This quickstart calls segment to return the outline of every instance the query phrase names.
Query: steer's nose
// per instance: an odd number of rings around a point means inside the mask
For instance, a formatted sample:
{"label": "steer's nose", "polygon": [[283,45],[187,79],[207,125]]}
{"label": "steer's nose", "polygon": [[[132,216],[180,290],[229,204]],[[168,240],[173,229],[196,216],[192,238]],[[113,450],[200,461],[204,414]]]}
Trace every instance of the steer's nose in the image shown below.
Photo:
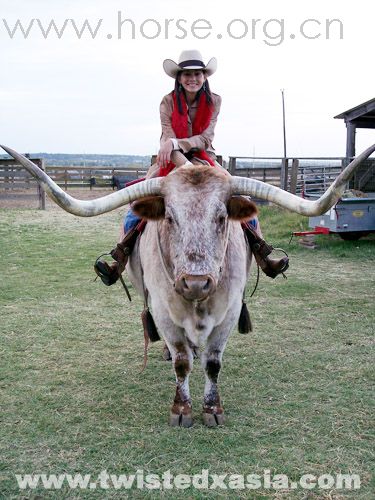
{"label": "steer's nose", "polygon": [[210,275],[192,275],[184,274],[176,281],[175,288],[177,293],[181,295],[187,300],[191,301],[198,300],[203,300],[213,293],[215,291],[216,287],[214,280]]}

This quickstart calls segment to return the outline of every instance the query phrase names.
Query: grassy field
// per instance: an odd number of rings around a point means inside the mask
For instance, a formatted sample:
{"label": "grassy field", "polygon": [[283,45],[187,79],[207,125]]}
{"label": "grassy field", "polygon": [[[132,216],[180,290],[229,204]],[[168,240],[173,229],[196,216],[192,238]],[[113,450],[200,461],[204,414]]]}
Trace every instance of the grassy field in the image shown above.
{"label": "grassy field", "polygon": [[[143,355],[143,333],[140,320],[142,302],[134,295],[130,305],[120,285],[108,288],[94,281],[92,266],[96,256],[112,246],[117,238],[121,211],[91,219],[77,219],[57,208],[45,211],[23,210],[0,210],[1,277],[0,282],[0,405],[0,498],[228,498],[343,498],[374,499],[373,461],[374,457],[374,407],[373,376],[375,236],[370,236],[357,242],[344,242],[334,236],[318,238],[319,247],[314,250],[303,248],[295,240],[288,246],[290,232],[307,226],[305,218],[268,208],[261,210],[261,223],[268,240],[288,251],[292,262],[287,279],[270,280],[262,275],[258,290],[249,303],[255,332],[246,336],[233,332],[224,356],[224,366],[221,377],[221,393],[227,417],[226,426],[214,429],[204,428],[200,412],[203,389],[203,372],[196,360],[191,380],[195,423],[191,429],[168,428],[167,422],[174,391],[174,379],[170,363],[161,360],[161,343],[151,345],[147,369],[141,374]],[[149,473],[196,474],[207,468],[210,474],[260,474],[269,469],[271,474],[285,474],[294,482],[303,474],[355,473],[360,475],[361,489],[352,492],[334,489],[288,490],[261,489],[255,490],[227,489],[166,491],[99,489],[84,490],[63,488],[58,491],[38,489],[19,491],[14,474],[54,473],[89,474],[94,478],[103,470],[119,475],[135,473],[137,469]],[[254,270],[248,291],[254,287]]]}

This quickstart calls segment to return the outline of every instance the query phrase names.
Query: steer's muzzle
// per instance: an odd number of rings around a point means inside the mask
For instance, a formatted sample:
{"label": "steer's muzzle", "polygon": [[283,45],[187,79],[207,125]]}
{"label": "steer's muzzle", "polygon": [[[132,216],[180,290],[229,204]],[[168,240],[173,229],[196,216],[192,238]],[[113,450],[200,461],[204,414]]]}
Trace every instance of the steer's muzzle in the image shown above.
{"label": "steer's muzzle", "polygon": [[185,299],[190,301],[201,300],[205,299],[214,292],[216,288],[216,284],[213,278],[209,275],[194,275],[182,274],[176,281],[175,285],[175,289],[178,294],[182,295]]}

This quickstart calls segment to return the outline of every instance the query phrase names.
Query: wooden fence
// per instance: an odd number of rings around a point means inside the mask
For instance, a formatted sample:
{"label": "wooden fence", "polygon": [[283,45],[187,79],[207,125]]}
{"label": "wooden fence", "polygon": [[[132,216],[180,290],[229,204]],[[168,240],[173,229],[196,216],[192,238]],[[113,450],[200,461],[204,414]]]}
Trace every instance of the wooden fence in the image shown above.
{"label": "wooden fence", "polygon": [[[136,179],[145,175],[147,171],[143,168],[127,168],[121,169],[108,166],[92,167],[75,167],[47,166],[43,159],[33,158],[29,159],[43,170],[61,187],[66,191],[73,188],[86,188],[93,189],[99,187],[109,187],[113,189],[118,188],[118,182],[121,181],[122,187],[124,182]],[[37,201],[39,209],[45,209],[46,196],[44,191],[33,177],[20,165],[13,159],[0,160],[0,208],[2,199],[25,199],[30,200],[31,205],[33,201]]]}
{"label": "wooden fence", "polygon": [[[46,196],[44,190],[32,176],[20,165],[13,159],[0,159],[0,207],[2,199],[24,199],[32,201],[37,200],[39,209],[45,209]],[[37,158],[30,158],[30,160],[43,170],[45,170],[44,160]]]}
{"label": "wooden fence", "polygon": [[[228,169],[232,175],[251,177],[282,188],[294,194],[312,196],[325,191],[346,165],[346,159],[341,157],[288,158],[270,157],[240,157],[230,156],[229,160]],[[93,189],[97,187],[122,187],[125,182],[145,176],[146,168],[116,168],[103,166],[97,167],[88,166],[82,167],[71,167],[45,166],[43,159],[30,159],[43,170],[61,187],[67,191],[72,188],[80,187]],[[30,174],[13,159],[0,160],[0,200],[6,198],[32,198],[37,199],[39,208],[45,209],[45,195],[44,191]],[[350,184],[351,188],[363,191],[375,191],[375,159],[370,158],[359,168]]]}
{"label": "wooden fence", "polygon": [[[233,156],[229,158],[229,170],[232,175],[250,177],[276,186],[295,194],[306,195],[324,192],[331,184],[347,164],[347,159],[343,157],[282,158],[276,157],[271,158],[267,157],[235,157]],[[375,159],[371,158],[362,163],[349,185],[350,188],[366,192],[375,191]]]}
{"label": "wooden fence", "polygon": [[114,189],[116,187],[115,178],[120,177],[129,180],[133,180],[142,177],[146,174],[146,169],[142,168],[125,168],[121,169],[108,166],[92,167],[88,166],[82,167],[75,167],[47,166],[46,169],[47,174],[62,188],[67,191],[71,188],[84,187],[92,189],[96,187],[110,187]]}

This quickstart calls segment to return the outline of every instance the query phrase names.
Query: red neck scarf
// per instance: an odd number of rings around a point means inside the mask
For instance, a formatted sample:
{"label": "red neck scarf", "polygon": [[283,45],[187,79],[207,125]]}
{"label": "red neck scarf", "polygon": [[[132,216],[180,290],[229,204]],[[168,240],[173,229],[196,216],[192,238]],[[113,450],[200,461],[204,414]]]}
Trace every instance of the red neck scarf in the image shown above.
{"label": "red neck scarf", "polygon": [[[183,93],[180,94],[182,103],[182,107],[183,113],[181,114],[178,109],[176,93],[173,91],[173,110],[171,118],[172,127],[176,135],[176,138],[188,138],[188,108],[185,96]],[[197,110],[192,126],[192,131],[193,135],[199,135],[209,126],[213,111],[213,105],[208,103],[206,95],[203,91],[199,98]],[[203,160],[207,160],[210,165],[215,166],[214,160],[203,150],[194,152],[194,156]],[[175,167],[175,163],[169,162],[167,166],[160,168],[160,176],[164,176],[170,173]]]}

